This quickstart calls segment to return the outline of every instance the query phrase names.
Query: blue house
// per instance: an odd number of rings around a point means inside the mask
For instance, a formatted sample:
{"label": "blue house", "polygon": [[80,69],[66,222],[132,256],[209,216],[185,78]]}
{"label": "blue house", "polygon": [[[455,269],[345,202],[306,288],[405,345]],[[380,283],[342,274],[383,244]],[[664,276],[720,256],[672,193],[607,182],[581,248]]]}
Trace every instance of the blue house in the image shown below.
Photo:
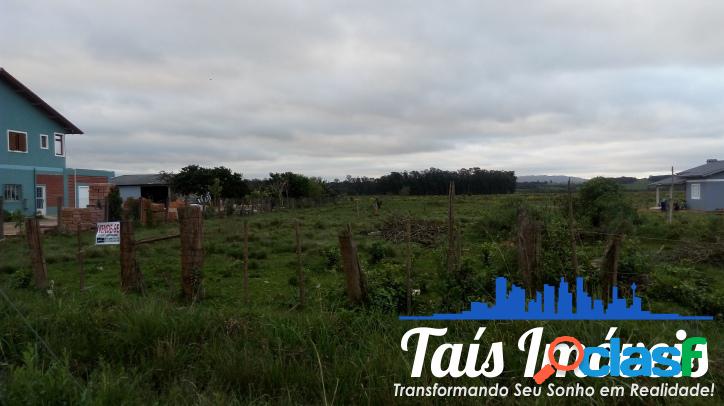
{"label": "blue house", "polygon": [[713,211],[724,210],[724,160],[708,159],[705,164],[684,171],[677,174],[679,178],[685,180],[686,186],[686,194],[687,204],[690,209],[708,211]]}
{"label": "blue house", "polygon": [[45,102],[41,98],[2,68],[0,68],[0,197],[4,202],[4,210],[11,212],[19,210],[26,215],[56,215],[58,211],[58,197],[62,198],[63,207],[87,207],[89,199],[89,185],[95,183],[108,183],[115,173],[108,171],[66,168],[66,159],[68,152],[66,148],[66,136],[74,134],[84,134],[81,130]]}
{"label": "blue house", "polygon": [[659,189],[662,187],[666,188],[679,186],[685,188],[687,206],[689,209],[705,211],[717,211],[724,210],[724,160],[712,159],[708,159],[705,164],[677,173],[673,178],[669,176],[651,184],[656,187],[657,195],[657,202],[660,202],[659,197]]}

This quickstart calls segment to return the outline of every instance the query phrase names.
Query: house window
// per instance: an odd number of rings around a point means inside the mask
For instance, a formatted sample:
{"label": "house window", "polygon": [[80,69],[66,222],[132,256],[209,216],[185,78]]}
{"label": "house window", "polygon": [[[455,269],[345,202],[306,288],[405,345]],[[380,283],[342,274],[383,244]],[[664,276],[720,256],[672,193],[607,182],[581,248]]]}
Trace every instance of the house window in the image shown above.
{"label": "house window", "polygon": [[692,183],[691,186],[691,199],[694,200],[700,200],[701,198],[701,184],[697,183]]}
{"label": "house window", "polygon": [[40,134],[40,148],[43,149],[48,149],[49,147],[49,140],[48,135],[42,134]]}
{"label": "house window", "polygon": [[18,201],[22,199],[22,185],[16,184],[5,184],[4,187],[4,191],[3,196],[5,201]]}
{"label": "house window", "polygon": [[55,155],[58,156],[65,156],[64,149],[64,136],[65,135],[56,133],[54,136],[55,146]]}
{"label": "house window", "polygon": [[7,134],[8,140],[8,151],[13,152],[28,153],[27,138],[27,133],[24,132],[8,130]]}

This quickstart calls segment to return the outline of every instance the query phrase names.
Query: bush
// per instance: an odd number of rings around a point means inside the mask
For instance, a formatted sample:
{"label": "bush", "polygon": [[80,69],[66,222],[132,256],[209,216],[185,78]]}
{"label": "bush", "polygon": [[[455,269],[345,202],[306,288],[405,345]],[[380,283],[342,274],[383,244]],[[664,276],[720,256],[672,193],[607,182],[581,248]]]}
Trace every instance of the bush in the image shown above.
{"label": "bush", "polygon": [[383,312],[401,312],[405,310],[406,304],[406,297],[405,270],[398,264],[385,263],[379,266],[371,268],[367,273],[368,294],[367,299],[369,306],[374,309]]}
{"label": "bush", "polygon": [[33,277],[32,273],[26,270],[22,271],[13,273],[10,279],[10,286],[14,288],[21,289],[28,288],[31,284]]}
{"label": "bush", "polygon": [[608,232],[621,232],[637,221],[637,215],[635,210],[631,204],[626,200],[621,187],[617,182],[612,179],[597,177],[586,182],[580,189],[578,199],[578,212],[584,216],[589,224],[595,228],[601,229]]}
{"label": "bush", "polygon": [[369,262],[371,265],[375,265],[379,263],[384,259],[390,257],[394,257],[395,253],[394,249],[390,246],[380,241],[376,241],[369,247]]}
{"label": "bush", "polygon": [[724,300],[711,289],[712,283],[698,270],[692,267],[669,265],[664,265],[652,275],[650,285],[645,289],[648,297],[666,301],[673,301],[681,305],[692,309],[702,315],[720,315],[724,310]]}
{"label": "bush", "polygon": [[325,269],[334,270],[341,270],[341,255],[338,246],[330,246],[332,247],[322,248],[321,252],[324,262]]}
{"label": "bush", "polygon": [[119,188],[114,186],[110,190],[108,197],[108,213],[109,221],[120,221],[122,217],[122,210],[123,202],[120,193]]}

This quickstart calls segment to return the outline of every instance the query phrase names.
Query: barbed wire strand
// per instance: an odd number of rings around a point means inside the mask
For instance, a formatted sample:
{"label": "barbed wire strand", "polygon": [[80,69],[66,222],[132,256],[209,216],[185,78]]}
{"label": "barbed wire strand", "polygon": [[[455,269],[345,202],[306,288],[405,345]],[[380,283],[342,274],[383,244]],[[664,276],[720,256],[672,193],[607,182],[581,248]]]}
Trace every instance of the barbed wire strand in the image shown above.
{"label": "barbed wire strand", "polygon": [[[7,295],[1,287],[0,289],[0,294],[12,309],[19,315],[21,319],[29,330],[31,330],[37,339],[45,348],[53,359],[60,364],[62,364],[62,361],[37,331],[30,323],[29,321]],[[73,381],[78,388],[82,393],[83,387],[74,375],[70,372]]]}

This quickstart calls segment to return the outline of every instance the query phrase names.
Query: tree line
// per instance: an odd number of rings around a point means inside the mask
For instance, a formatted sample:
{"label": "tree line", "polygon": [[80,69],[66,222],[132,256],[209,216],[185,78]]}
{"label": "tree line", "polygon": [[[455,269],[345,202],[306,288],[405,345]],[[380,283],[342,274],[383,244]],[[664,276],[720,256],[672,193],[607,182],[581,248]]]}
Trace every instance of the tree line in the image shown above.
{"label": "tree line", "polygon": [[274,197],[280,201],[291,198],[316,198],[340,195],[380,195],[384,194],[403,195],[447,195],[450,182],[455,182],[457,194],[498,194],[515,193],[516,179],[513,171],[501,171],[476,168],[465,168],[455,171],[448,171],[432,168],[423,171],[395,172],[376,178],[347,176],[345,180],[326,181],[317,177],[311,177],[291,172],[270,173],[268,179],[244,179],[243,175],[224,167],[205,168],[198,165],[190,165],[175,173],[163,173],[175,194],[203,196],[210,194],[215,199],[239,199],[250,195]]}
{"label": "tree line", "polygon": [[421,171],[401,172],[395,172],[376,178],[360,177],[354,178],[349,176],[343,181],[336,180],[330,183],[330,188],[340,194],[359,195],[393,194],[406,195],[447,195],[450,182],[455,182],[457,194],[501,194],[514,193],[516,188],[516,178],[513,171],[488,170],[475,167],[476,168],[465,168],[454,171],[449,171],[433,168]]}

